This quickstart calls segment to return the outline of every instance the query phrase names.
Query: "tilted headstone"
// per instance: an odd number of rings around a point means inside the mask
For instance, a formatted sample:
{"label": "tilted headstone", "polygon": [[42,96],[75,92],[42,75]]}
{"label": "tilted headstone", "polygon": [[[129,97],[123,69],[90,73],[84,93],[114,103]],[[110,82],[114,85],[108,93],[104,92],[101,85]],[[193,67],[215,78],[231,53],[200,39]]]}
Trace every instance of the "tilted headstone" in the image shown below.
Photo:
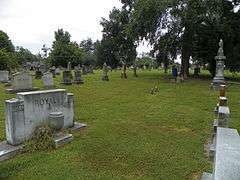
{"label": "tilted headstone", "polygon": [[0,71],[0,82],[5,83],[9,82],[9,72],[7,71]]}
{"label": "tilted headstone", "polygon": [[54,85],[53,74],[49,72],[45,73],[42,77],[42,78],[44,86],[50,88],[48,87],[53,87]]}
{"label": "tilted headstone", "polygon": [[22,143],[30,138],[36,127],[40,125],[49,123],[49,115],[54,112],[62,112],[64,116],[64,128],[73,127],[74,123],[73,116],[74,118],[73,101],[73,94],[67,92],[63,89],[56,89],[54,90],[38,91],[21,93],[17,93],[17,97],[15,99],[7,100],[5,101],[6,111],[5,109],[6,119],[6,134],[7,142],[12,145],[17,145]]}

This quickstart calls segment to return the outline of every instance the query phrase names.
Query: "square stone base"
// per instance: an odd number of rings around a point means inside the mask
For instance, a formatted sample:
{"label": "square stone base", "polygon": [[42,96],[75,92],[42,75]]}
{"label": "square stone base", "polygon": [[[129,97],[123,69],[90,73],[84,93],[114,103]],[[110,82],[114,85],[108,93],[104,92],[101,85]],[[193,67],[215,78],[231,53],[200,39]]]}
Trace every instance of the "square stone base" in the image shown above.
{"label": "square stone base", "polygon": [[8,142],[5,141],[3,142],[1,142],[0,145],[0,161],[2,161],[12,158],[18,154],[21,153],[21,152],[23,148],[23,146],[21,145],[17,146],[13,146],[6,143]]}
{"label": "square stone base", "polygon": [[55,143],[55,147],[57,148],[62,146],[66,144],[71,142],[73,140],[73,136],[72,134],[68,134],[60,132],[61,133],[54,134],[54,137],[53,138]]}
{"label": "square stone base", "polygon": [[83,128],[86,128],[87,126],[87,125],[82,123],[76,122],[75,122],[73,127],[69,129],[72,131],[78,131]]}
{"label": "square stone base", "polygon": [[32,87],[34,88],[28,89],[17,90],[11,89],[6,89],[6,92],[9,93],[14,93],[23,92],[36,91],[40,89],[36,87]]}

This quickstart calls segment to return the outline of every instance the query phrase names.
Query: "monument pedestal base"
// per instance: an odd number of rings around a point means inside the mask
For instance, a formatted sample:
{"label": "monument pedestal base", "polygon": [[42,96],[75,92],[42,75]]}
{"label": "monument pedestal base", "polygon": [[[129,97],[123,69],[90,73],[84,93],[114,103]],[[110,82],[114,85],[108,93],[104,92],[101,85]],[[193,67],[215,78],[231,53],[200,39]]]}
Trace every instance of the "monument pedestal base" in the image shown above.
{"label": "monument pedestal base", "polygon": [[20,153],[21,153],[21,152],[23,148],[23,146],[22,145],[16,146],[9,145],[6,141],[4,141],[0,143],[0,161],[2,161],[7,160],[15,156]]}
{"label": "monument pedestal base", "polygon": [[36,87],[34,87],[30,89],[23,89],[19,90],[11,89],[6,89],[6,92],[9,93],[14,93],[23,92],[36,91],[40,89]]}
{"label": "monument pedestal base", "polygon": [[69,131],[75,132],[73,131],[78,131],[83,128],[86,128],[88,126],[86,124],[75,122],[73,127],[69,129],[71,130]]}
{"label": "monument pedestal base", "polygon": [[70,143],[73,139],[73,135],[71,134],[66,134],[61,132],[54,135],[55,148],[56,146],[56,148],[66,145],[64,144]]}

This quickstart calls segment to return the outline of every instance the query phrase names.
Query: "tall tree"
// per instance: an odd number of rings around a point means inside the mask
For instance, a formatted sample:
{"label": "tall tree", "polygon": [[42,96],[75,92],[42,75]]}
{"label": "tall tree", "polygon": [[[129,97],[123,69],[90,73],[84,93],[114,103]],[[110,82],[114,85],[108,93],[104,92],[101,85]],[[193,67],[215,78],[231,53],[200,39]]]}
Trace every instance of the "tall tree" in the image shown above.
{"label": "tall tree", "polygon": [[14,46],[6,33],[0,30],[0,49],[4,49],[8,52],[14,52]]}
{"label": "tall tree", "polygon": [[55,33],[55,39],[53,43],[51,51],[49,55],[49,59],[50,59],[52,65],[57,66],[67,67],[68,62],[70,62],[74,65],[81,64],[82,62],[84,52],[83,51],[76,42],[71,42],[70,39],[71,35],[66,31],[65,31],[62,29],[58,29]]}
{"label": "tall tree", "polygon": [[96,53],[95,55],[96,48],[96,44],[91,40],[93,39],[89,38],[88,39],[81,41],[79,47],[80,45],[80,49],[81,47],[85,53],[84,52],[83,60],[83,64],[86,65],[94,65],[95,67],[96,63]]}
{"label": "tall tree", "polygon": [[18,64],[23,64],[27,62],[32,62],[41,60],[38,58],[40,57],[38,57],[30,52],[29,50],[22,47],[16,47],[16,49],[15,53],[16,59]]}
{"label": "tall tree", "polygon": [[17,65],[17,64],[14,52],[14,46],[6,33],[0,30],[0,69],[3,70],[10,70],[18,66]]}
{"label": "tall tree", "polygon": [[107,59],[112,62],[111,64],[115,67],[121,63],[126,64],[130,64],[135,61],[136,55],[137,55],[136,50],[137,45],[136,47],[135,39],[129,34],[128,29],[127,27],[130,20],[129,17],[131,10],[131,8],[126,2],[121,9],[117,9],[115,8],[111,11],[109,16],[109,20],[105,19],[102,19],[101,24],[103,27],[103,35],[102,44],[102,49],[105,53],[109,53],[108,56],[112,58]]}

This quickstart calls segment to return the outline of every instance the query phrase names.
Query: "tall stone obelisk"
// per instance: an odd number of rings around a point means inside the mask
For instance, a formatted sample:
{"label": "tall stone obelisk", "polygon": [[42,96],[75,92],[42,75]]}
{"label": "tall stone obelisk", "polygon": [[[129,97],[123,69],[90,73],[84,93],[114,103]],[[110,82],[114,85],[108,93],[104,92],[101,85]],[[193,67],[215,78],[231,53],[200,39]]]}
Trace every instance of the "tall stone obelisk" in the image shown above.
{"label": "tall stone obelisk", "polygon": [[212,86],[214,90],[218,90],[220,86],[220,85],[225,84],[224,71],[224,60],[226,60],[226,56],[224,56],[223,44],[223,40],[221,39],[219,43],[219,48],[217,56],[215,57],[216,63],[216,73],[212,83]]}

